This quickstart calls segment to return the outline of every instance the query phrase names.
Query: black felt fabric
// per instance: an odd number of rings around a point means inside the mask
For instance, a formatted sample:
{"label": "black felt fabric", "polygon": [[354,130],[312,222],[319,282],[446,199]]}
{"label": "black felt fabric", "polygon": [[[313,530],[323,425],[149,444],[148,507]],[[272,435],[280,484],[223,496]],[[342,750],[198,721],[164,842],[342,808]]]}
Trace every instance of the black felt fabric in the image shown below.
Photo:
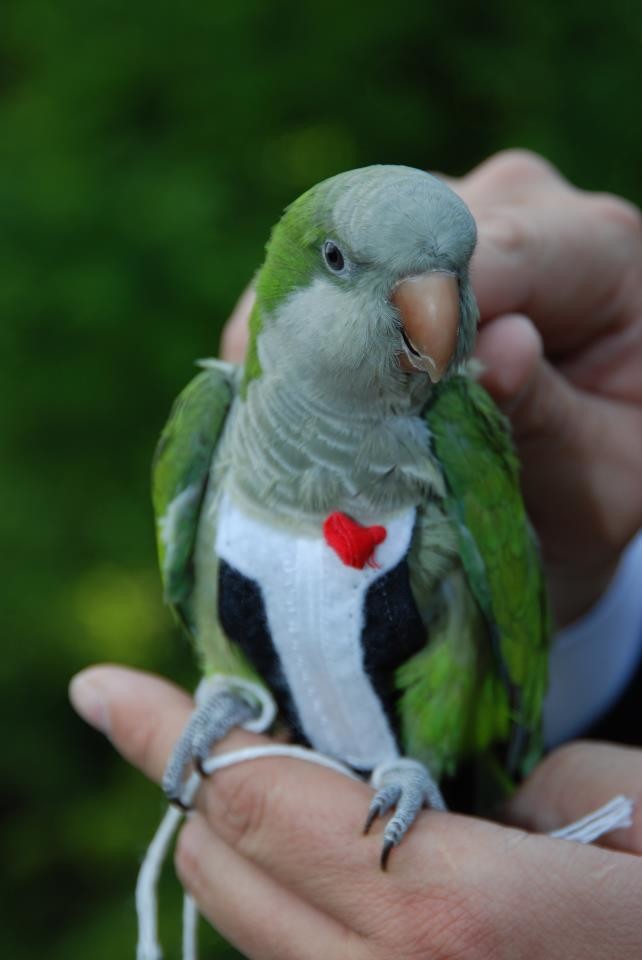
{"label": "black felt fabric", "polygon": [[308,743],[300,727],[297,713],[272,639],[267,619],[263,597],[259,585],[251,579],[246,577],[221,558],[219,569],[218,604],[219,618],[222,628],[229,639],[240,647],[244,654],[268,686],[276,700],[280,713],[298,742]]}
{"label": "black felt fabric", "polygon": [[393,569],[376,580],[366,593],[363,639],[365,669],[382,704],[395,735],[399,741],[399,721],[396,706],[399,695],[394,683],[396,669],[426,645],[426,629],[421,619],[410,588],[408,565],[404,560]]}

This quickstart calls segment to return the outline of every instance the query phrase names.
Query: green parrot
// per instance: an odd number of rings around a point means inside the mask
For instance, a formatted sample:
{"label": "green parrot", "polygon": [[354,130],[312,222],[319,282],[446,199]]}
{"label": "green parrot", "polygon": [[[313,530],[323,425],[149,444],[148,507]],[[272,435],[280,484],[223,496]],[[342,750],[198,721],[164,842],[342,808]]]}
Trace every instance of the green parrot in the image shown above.
{"label": "green parrot", "polygon": [[250,724],[260,708],[249,681],[268,688],[293,738],[371,778],[376,789],[365,824],[392,811],[383,838],[382,866],[424,806],[445,808],[439,783],[474,756],[497,776],[519,777],[538,754],[550,631],[544,581],[536,544],[520,496],[519,469],[506,421],[467,369],[479,318],[467,271],[476,240],[475,222],[462,200],[439,179],[413,168],[381,165],[343,173],[314,186],[289,206],[272,233],[257,280],[247,360],[242,368],[211,360],[178,398],[159,442],[153,469],[153,495],[164,596],[192,637],[206,673],[229,677],[197,709],[169,761],[162,784],[169,798],[179,805],[187,766],[201,768],[213,744],[236,725]]}

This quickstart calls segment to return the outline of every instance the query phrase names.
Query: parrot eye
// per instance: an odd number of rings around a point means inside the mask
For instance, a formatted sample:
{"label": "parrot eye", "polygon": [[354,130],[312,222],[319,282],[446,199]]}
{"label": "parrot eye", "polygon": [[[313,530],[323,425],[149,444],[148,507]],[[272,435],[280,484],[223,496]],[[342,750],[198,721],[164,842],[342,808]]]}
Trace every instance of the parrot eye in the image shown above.
{"label": "parrot eye", "polygon": [[333,273],[341,274],[345,268],[345,259],[339,247],[333,241],[326,241],[323,246],[323,254],[326,265]]}

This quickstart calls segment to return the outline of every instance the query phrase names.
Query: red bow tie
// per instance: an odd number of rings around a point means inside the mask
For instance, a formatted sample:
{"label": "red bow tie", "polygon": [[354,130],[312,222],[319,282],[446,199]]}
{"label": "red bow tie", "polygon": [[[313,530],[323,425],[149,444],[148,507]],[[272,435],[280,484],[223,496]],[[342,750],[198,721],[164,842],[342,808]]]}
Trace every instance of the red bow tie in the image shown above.
{"label": "red bow tie", "polygon": [[375,548],[386,539],[387,533],[386,528],[382,526],[362,526],[345,514],[340,512],[334,512],[328,516],[323,525],[323,531],[326,542],[336,553],[344,564],[362,570],[366,564],[372,567],[377,566],[374,556]]}

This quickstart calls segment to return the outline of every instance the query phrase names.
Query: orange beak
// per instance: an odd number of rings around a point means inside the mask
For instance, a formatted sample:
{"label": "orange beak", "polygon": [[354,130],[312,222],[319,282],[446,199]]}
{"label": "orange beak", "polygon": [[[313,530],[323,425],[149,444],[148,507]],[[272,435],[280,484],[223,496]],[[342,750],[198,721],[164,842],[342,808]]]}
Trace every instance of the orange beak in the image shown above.
{"label": "orange beak", "polygon": [[432,382],[436,383],[441,379],[455,352],[459,327],[459,290],[456,275],[434,271],[406,278],[396,285],[391,296],[391,302],[400,311],[404,349],[399,358],[402,369],[408,372],[427,372]]}

